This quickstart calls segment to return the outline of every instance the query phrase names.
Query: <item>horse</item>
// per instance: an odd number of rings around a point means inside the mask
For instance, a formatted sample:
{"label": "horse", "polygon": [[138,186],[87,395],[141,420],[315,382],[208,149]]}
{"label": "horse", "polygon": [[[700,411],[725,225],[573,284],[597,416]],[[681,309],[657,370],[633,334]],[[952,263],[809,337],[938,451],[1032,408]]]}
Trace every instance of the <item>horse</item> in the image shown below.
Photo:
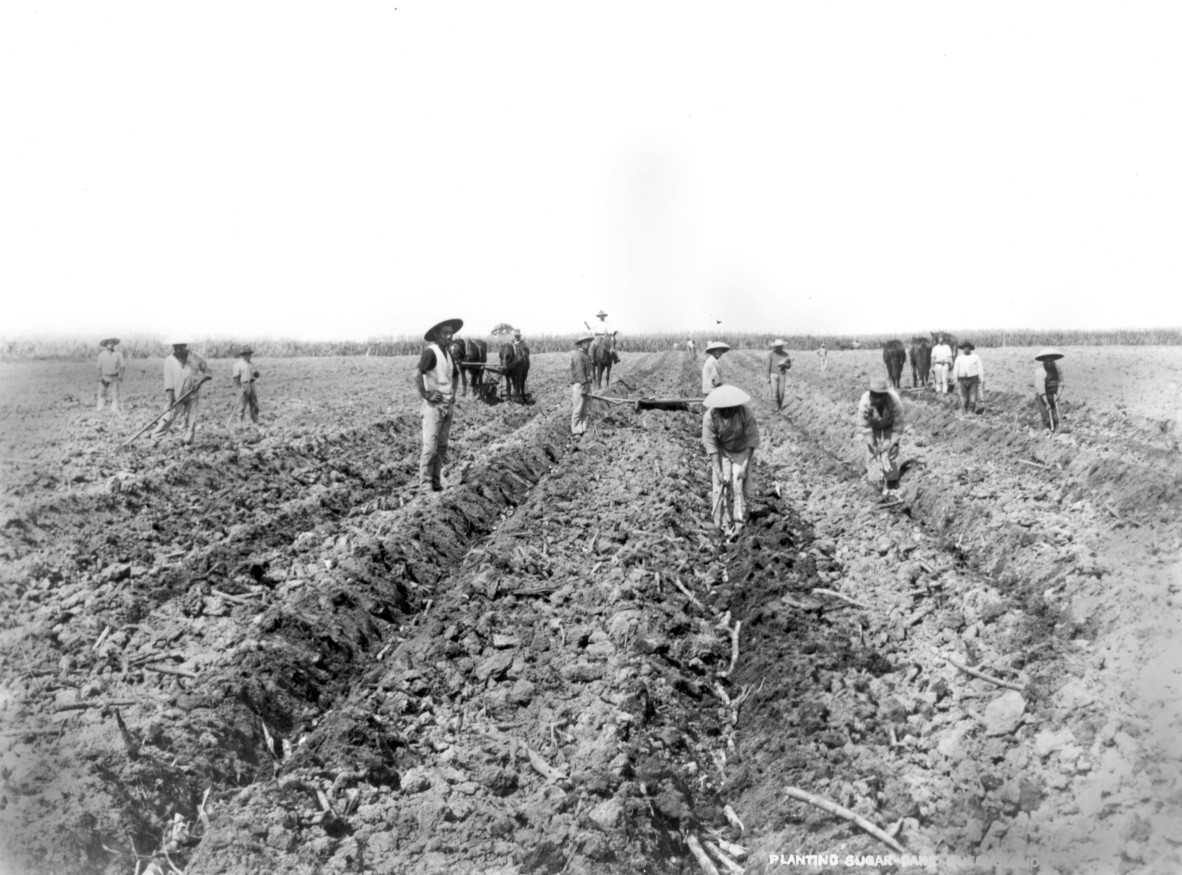
{"label": "horse", "polygon": [[909,354],[914,388],[922,385],[925,390],[928,386],[931,369],[931,343],[928,338],[916,336],[912,339],[909,350]]}
{"label": "horse", "polygon": [[[455,338],[452,343],[449,350],[453,359],[460,367],[461,382],[463,386],[463,395],[467,397],[469,380],[470,380],[473,393],[477,398],[483,397],[483,386],[484,366],[487,361],[487,344],[484,340]],[[466,368],[462,367],[464,363],[479,366]]]}
{"label": "horse", "polygon": [[592,342],[590,349],[594,372],[595,386],[597,390],[609,385],[611,368],[614,363],[619,361],[619,357],[615,351],[615,335],[597,335]]}
{"label": "horse", "polygon": [[512,398],[516,396],[519,401],[524,401],[526,396],[525,386],[530,366],[530,351],[528,346],[522,342],[517,344],[507,343],[501,345],[499,355],[502,371],[505,375],[506,385],[506,398]]}
{"label": "horse", "polygon": [[889,340],[884,344],[883,353],[883,359],[887,369],[890,383],[893,388],[899,388],[904,364],[906,359],[906,351],[901,340]]}

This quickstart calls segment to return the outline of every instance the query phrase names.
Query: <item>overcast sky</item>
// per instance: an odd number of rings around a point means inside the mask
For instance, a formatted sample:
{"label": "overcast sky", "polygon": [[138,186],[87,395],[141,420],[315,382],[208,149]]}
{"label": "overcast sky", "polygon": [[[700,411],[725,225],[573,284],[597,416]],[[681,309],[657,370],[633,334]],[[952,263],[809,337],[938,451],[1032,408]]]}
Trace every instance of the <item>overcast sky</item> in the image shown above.
{"label": "overcast sky", "polygon": [[441,318],[460,315],[477,334],[504,320],[534,334],[575,331],[601,307],[621,333],[695,330],[845,333],[991,327],[1182,327],[1182,60],[1179,6],[1170,3],[486,2],[7,2],[0,6],[0,247],[0,289],[6,300],[0,335],[174,333],[205,336],[352,339],[419,333]]}

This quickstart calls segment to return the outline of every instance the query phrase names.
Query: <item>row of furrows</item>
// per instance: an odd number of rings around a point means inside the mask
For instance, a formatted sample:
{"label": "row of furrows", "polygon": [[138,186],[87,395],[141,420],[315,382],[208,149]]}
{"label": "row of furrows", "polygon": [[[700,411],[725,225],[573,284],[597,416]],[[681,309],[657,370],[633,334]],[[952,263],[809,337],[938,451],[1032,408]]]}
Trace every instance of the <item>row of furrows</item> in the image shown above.
{"label": "row of furrows", "polygon": [[[1072,578],[1102,572],[1088,562],[1080,533],[1103,527],[1106,516],[1096,511],[1084,486],[1055,483],[1057,471],[1016,471],[979,457],[965,459],[966,443],[980,445],[1001,428],[986,421],[951,422],[926,410],[908,418],[908,439],[928,449],[944,440],[950,450],[912,470],[903,507],[873,511],[874,492],[862,482],[858,443],[825,441],[835,431],[853,434],[852,403],[835,404],[806,387],[791,388],[785,416],[768,423],[773,469],[782,464],[785,492],[799,498],[810,523],[824,528],[826,549],[811,552],[836,589],[868,604],[854,626],[832,627],[835,642],[864,640],[885,647],[896,676],[884,684],[852,662],[847,673],[819,672],[793,690],[780,683],[771,701],[756,700],[745,726],[789,723],[805,732],[786,731],[778,749],[775,740],[747,750],[762,770],[779,767],[779,784],[791,783],[863,806],[876,797],[881,822],[908,819],[913,849],[969,852],[981,839],[991,820],[1013,823],[1018,797],[1004,795],[1021,785],[1023,811],[1033,810],[1044,790],[1037,773],[1023,775],[1020,764],[1031,755],[1031,735],[1020,733],[1016,739],[991,739],[966,726],[980,723],[981,702],[970,697],[996,698],[997,690],[961,693],[962,682],[945,683],[946,666],[930,652],[934,644],[971,665],[1004,666],[1003,677],[1020,670],[1027,707],[1045,717],[1051,693],[1072,669],[1071,628],[1048,602],[1047,589],[1074,589]],[[753,786],[744,800],[747,809],[764,812],[773,828],[765,833],[763,848],[773,851],[825,846],[866,853],[822,814],[784,801],[766,786]],[[792,678],[791,666],[777,662],[774,652],[792,648],[785,640],[797,633],[791,614],[809,621],[810,600],[806,597],[787,607],[764,601],[764,615],[777,618],[763,629],[751,621],[751,663],[744,669],[758,676]],[[1005,454],[1024,455],[1030,445],[1004,433]],[[851,578],[836,557],[842,553],[857,568]],[[811,622],[817,626],[828,618],[818,610]],[[803,701],[803,707],[787,708],[786,701]]]}
{"label": "row of furrows", "polygon": [[[962,742],[963,758],[952,776],[935,767],[943,760],[926,730],[951,712],[977,712],[981,706],[941,679],[948,668],[929,651],[937,642],[956,649],[964,615],[999,583],[968,550],[958,549],[939,520],[927,519],[921,508],[912,513],[873,509],[874,495],[843,442],[835,453],[823,437],[834,429],[817,427],[816,410],[800,417],[802,390],[792,390],[785,415],[766,417],[764,475],[798,505],[802,515],[795,576],[762,569],[750,558],[763,533],[757,527],[745,533],[745,549],[727,569],[734,580],[757,570],[742,600],[743,648],[736,683],[767,681],[765,690],[750,702],[739,725],[740,753],[748,777],[737,790],[734,804],[742,812],[757,812],[753,859],[817,848],[857,855],[884,853],[881,847],[840,821],[781,796],[785,785],[794,785],[852,808],[875,823],[908,822],[902,838],[911,853],[929,853],[946,835],[956,835],[965,812],[989,809],[996,816],[998,802],[975,792],[993,769],[994,749],[978,740]],[[1062,668],[1045,640],[1016,636],[1006,628],[982,627],[974,640],[988,660],[1003,654],[1009,666],[1024,668],[1023,654],[1039,654],[1034,676],[1054,675]],[[839,591],[861,603],[858,609],[809,592],[818,586]]]}
{"label": "row of furrows", "polygon": [[[457,853],[477,867],[514,853],[526,867],[580,858],[598,865],[636,853],[643,861],[685,851],[677,836],[679,798],[687,818],[710,806],[704,796],[687,790],[680,770],[687,752],[682,738],[707,745],[721,730],[716,715],[697,706],[707,685],[689,659],[725,660],[726,638],[716,631],[691,644],[664,636],[679,629],[656,607],[663,599],[652,573],[663,568],[666,588],[676,573],[700,586],[687,560],[705,543],[688,534],[701,529],[685,518],[700,509],[701,472],[693,470],[698,453],[696,415],[656,413],[646,416],[620,410],[603,413],[576,450],[556,460],[505,522],[470,550],[458,568],[434,589],[435,602],[383,661],[373,663],[358,680],[351,695],[320,720],[283,767],[284,780],[255,795],[250,812],[273,810],[292,781],[326,779],[356,800],[357,814],[337,839],[359,832],[370,845],[370,866],[406,869],[424,849]],[[453,838],[455,810],[431,834],[422,834],[423,811],[438,813],[434,793],[424,791],[444,760],[451,774],[470,770],[489,787],[459,804],[465,839]],[[609,852],[601,839],[570,833],[569,843],[558,837],[594,805],[616,804],[630,808],[626,847]],[[692,364],[662,359],[626,373],[625,384],[662,392],[698,377]],[[525,769],[513,737],[568,774],[551,789]],[[193,862],[192,871],[214,871],[230,850],[212,841],[210,854]],[[293,861],[262,848],[249,855],[253,866],[287,868]],[[604,716],[622,703],[637,721],[604,726]],[[483,767],[469,768],[472,745],[496,749]],[[704,633],[713,605],[692,621],[680,611],[667,611]],[[378,846],[399,849],[397,861],[375,859]],[[672,490],[647,476],[655,459]],[[634,674],[637,663],[650,663],[647,684]],[[709,757],[700,756],[702,775],[714,766]],[[657,638],[675,642],[646,652]]]}
{"label": "row of furrows", "polygon": [[[943,398],[929,391],[903,391],[909,432],[917,432],[933,451],[967,437],[979,455],[1012,465],[1010,475],[1038,473],[1030,462],[1051,470],[1048,476],[1066,475],[1081,494],[1090,493],[1098,500],[1111,503],[1119,512],[1131,511],[1159,521],[1171,502],[1182,496],[1182,460],[1177,451],[1175,439],[1167,433],[1137,426],[1129,417],[1087,409],[1069,412],[1062,432],[1052,439],[1040,428],[1032,397],[991,389],[984,414],[959,416],[959,397],[954,394]],[[807,384],[815,396],[825,397],[826,390],[817,374],[803,372],[797,385]],[[850,394],[851,401],[862,393],[860,387]],[[847,429],[852,433],[852,406]],[[1121,436],[1113,441],[1114,432]]]}
{"label": "row of furrows", "polygon": [[[153,826],[165,811],[192,810],[204,786],[249,782],[274,752],[274,739],[329,703],[350,684],[351,674],[400,616],[415,609],[415,589],[437,577],[470,539],[480,537],[540,467],[538,459],[554,453],[553,423],[539,423],[530,409],[530,421],[498,455],[477,466],[447,514],[424,514],[426,499],[399,510],[354,517],[349,514],[361,488],[361,496],[406,483],[406,472],[370,473],[355,459],[358,446],[365,448],[375,468],[391,437],[409,452],[418,436],[388,423],[353,431],[348,441],[325,439],[312,445],[267,450],[266,469],[279,460],[290,468],[316,455],[320,472],[353,469],[366,479],[366,487],[341,482],[320,488],[318,497],[287,502],[262,522],[226,528],[223,543],[199,545],[179,564],[177,555],[166,556],[166,567],[136,571],[124,562],[101,581],[83,581],[74,607],[37,617],[34,630],[53,627],[51,643],[69,645],[71,659],[82,668],[104,623],[119,631],[109,636],[132,661],[110,664],[102,677],[107,695],[161,698],[183,713],[174,727],[156,731],[159,721],[133,708],[125,712],[130,730],[142,743],[133,763],[112,767],[102,787],[118,799],[131,771],[151,777],[160,791],[137,800],[121,799],[119,807],[141,841],[150,840]],[[221,487],[229,477],[204,462],[190,463],[184,489]],[[182,675],[147,674],[137,667],[137,653],[150,654],[167,646],[175,648],[162,654]],[[259,539],[278,527],[289,549],[259,549]],[[110,762],[121,762],[119,734],[106,732]],[[79,844],[94,851],[95,838],[78,835]],[[454,542],[449,552],[438,543],[442,536]],[[247,574],[235,564],[253,558]],[[93,671],[113,658],[104,652]],[[180,770],[167,764],[178,760],[189,762]],[[250,490],[249,476],[238,487]],[[269,567],[267,557],[284,560]],[[57,654],[39,662],[58,662]]]}

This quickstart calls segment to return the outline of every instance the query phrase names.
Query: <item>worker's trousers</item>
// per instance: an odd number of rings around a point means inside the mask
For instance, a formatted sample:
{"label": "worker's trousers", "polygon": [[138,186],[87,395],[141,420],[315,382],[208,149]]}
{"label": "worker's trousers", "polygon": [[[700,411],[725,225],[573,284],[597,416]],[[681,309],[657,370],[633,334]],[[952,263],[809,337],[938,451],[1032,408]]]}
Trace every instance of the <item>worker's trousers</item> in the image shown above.
{"label": "worker's trousers", "polygon": [[950,366],[946,363],[934,363],[933,370],[937,392],[942,395],[947,394],[949,387],[949,376]]}
{"label": "worker's trousers", "polygon": [[180,403],[173,406],[161,420],[150,434],[150,438],[154,441],[158,440],[171,430],[172,426],[179,418],[184,435],[183,442],[189,444],[193,443],[199,416],[199,397],[196,393]]}
{"label": "worker's trousers", "polygon": [[866,445],[866,469],[868,482],[881,488],[885,479],[888,486],[894,487],[898,482],[900,474],[897,458],[890,458],[889,449],[892,439],[892,430],[887,429],[873,435],[877,450]]}
{"label": "worker's trousers", "polygon": [[121,377],[101,377],[99,381],[96,404],[96,410],[101,411],[105,409],[107,398],[111,397],[111,409],[117,413],[122,413],[121,394]]}
{"label": "worker's trousers", "polygon": [[1060,424],[1060,417],[1056,395],[1053,393],[1049,393],[1045,396],[1036,393],[1035,398],[1044,427],[1052,431],[1058,431]]}
{"label": "worker's trousers", "polygon": [[733,523],[742,523],[746,521],[749,501],[751,476],[753,472],[753,459],[748,460],[746,476],[740,480],[737,476],[745,453],[737,453],[734,457],[724,450],[720,450],[721,460],[722,478],[718,478],[718,473],[711,464],[712,484],[712,516],[714,524],[720,528]]}
{"label": "worker's trousers", "polygon": [[239,421],[243,420],[248,409],[249,410],[252,422],[257,424],[259,420],[257,398],[253,382],[241,386],[237,407],[237,417]]}
{"label": "worker's trousers", "polygon": [[958,380],[958,386],[963,412],[976,413],[980,403],[980,377],[963,377]]}
{"label": "worker's trousers", "polygon": [[777,406],[777,410],[782,409],[783,405],[785,378],[784,372],[773,372],[769,376],[772,399]]}
{"label": "worker's trousers", "polygon": [[446,461],[450,430],[453,419],[453,403],[450,399],[442,403],[434,404],[424,401],[422,407],[422,451],[420,459],[420,489],[425,490],[440,491],[442,487],[441,470]]}
{"label": "worker's trousers", "polygon": [[572,406],[571,423],[571,433],[576,436],[585,433],[591,409],[591,399],[587,393],[590,384],[582,383],[574,383],[571,387]]}

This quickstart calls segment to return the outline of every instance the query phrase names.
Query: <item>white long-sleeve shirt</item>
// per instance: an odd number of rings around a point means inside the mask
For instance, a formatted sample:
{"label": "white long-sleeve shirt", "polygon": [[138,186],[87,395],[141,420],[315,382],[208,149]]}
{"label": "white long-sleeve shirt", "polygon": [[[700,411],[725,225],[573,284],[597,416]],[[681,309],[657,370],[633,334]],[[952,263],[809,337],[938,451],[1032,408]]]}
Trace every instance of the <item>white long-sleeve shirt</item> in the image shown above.
{"label": "white long-sleeve shirt", "polygon": [[708,353],[702,371],[702,390],[704,394],[708,394],[716,387],[723,384],[723,379],[719,361],[713,355]]}
{"label": "white long-sleeve shirt", "polygon": [[963,353],[957,357],[953,367],[953,378],[958,379],[976,376],[983,382],[983,363],[979,356],[974,352],[970,353]]}

